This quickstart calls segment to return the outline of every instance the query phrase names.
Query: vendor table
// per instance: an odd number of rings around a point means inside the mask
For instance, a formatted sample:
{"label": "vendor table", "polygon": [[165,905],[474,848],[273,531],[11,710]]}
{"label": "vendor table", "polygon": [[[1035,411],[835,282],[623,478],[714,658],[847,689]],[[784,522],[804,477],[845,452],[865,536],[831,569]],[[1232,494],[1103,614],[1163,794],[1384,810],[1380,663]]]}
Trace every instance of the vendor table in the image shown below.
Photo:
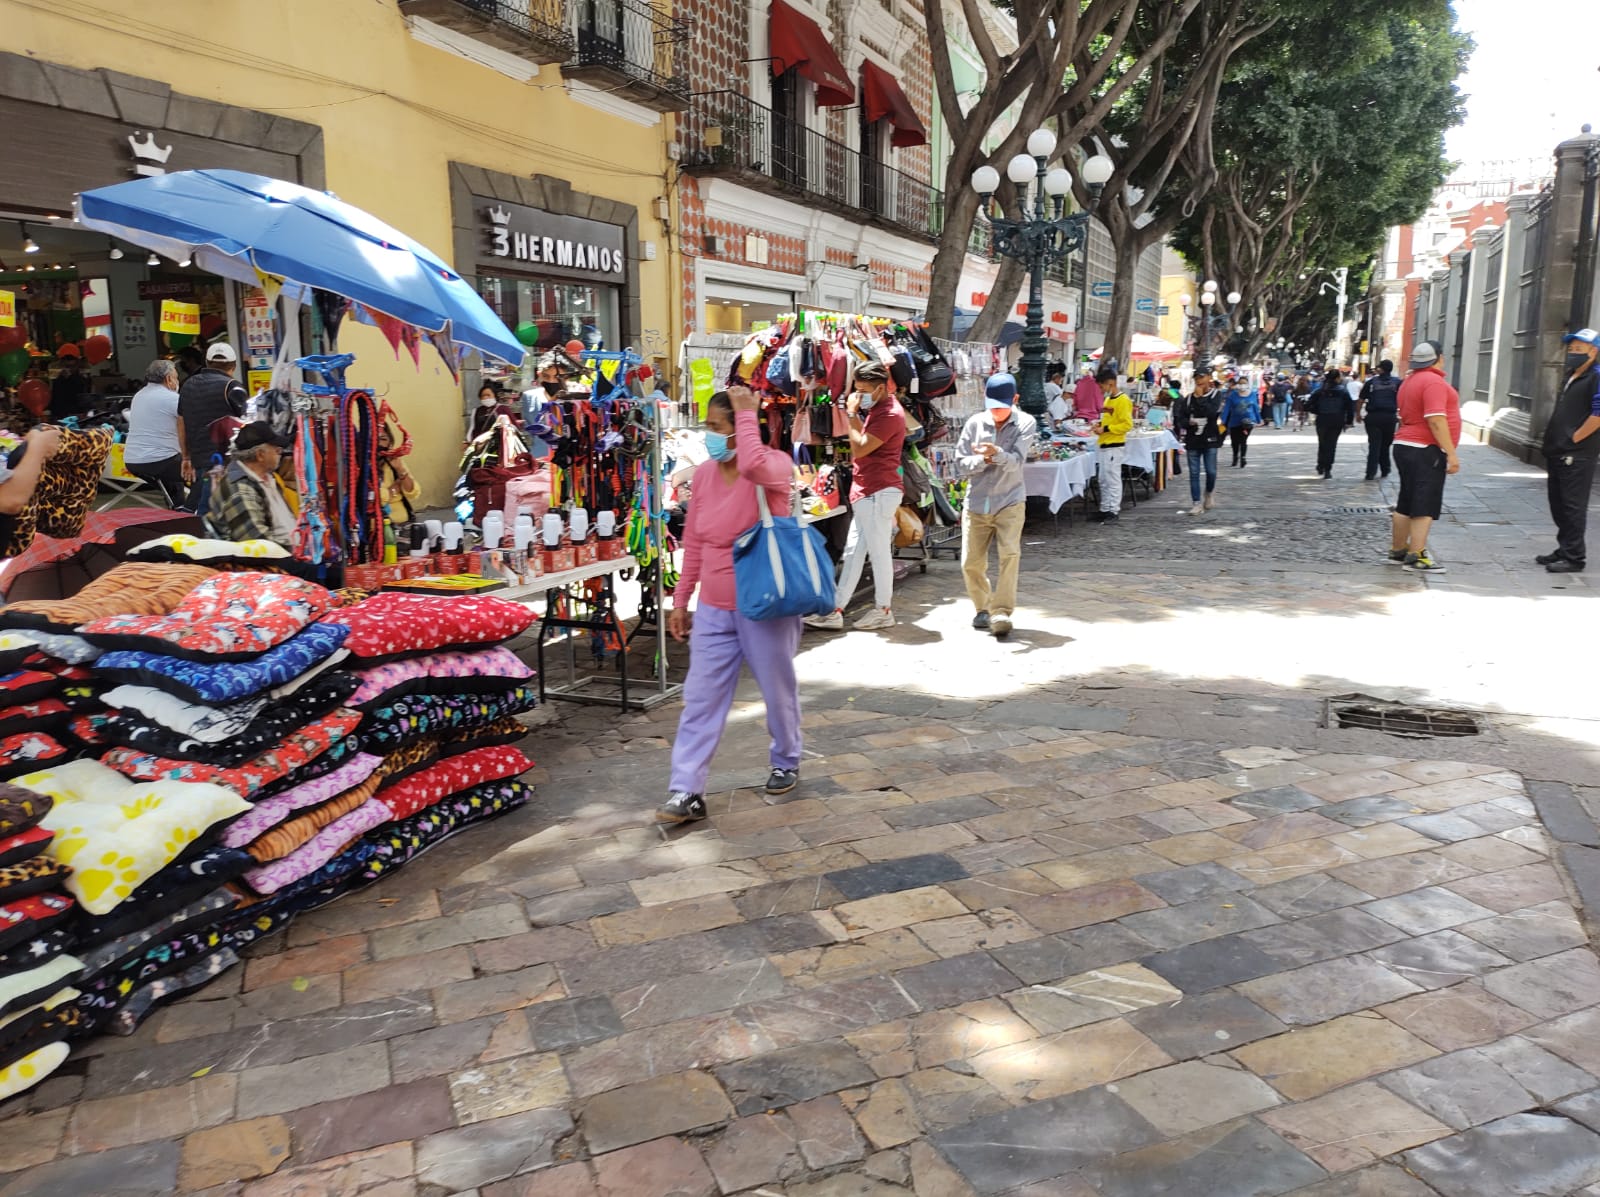
{"label": "vendor table", "polygon": [[1054,515],[1068,502],[1083,494],[1096,469],[1097,455],[1092,449],[1065,460],[1028,462],[1024,466],[1025,491],[1028,495],[1046,498]]}
{"label": "vendor table", "polygon": [[[1124,465],[1132,469],[1143,471],[1151,475],[1154,490],[1159,491],[1164,488],[1167,478],[1166,452],[1180,450],[1180,444],[1170,431],[1162,428],[1131,433],[1127,438]],[[1097,437],[1071,437],[1077,443],[1097,446]]]}
{"label": "vendor table", "polygon": [[[629,639],[617,614],[615,584],[618,573],[638,568],[638,561],[630,555],[540,577],[531,584],[494,591],[494,597],[526,602],[543,596],[547,605],[540,626],[537,648],[540,698],[645,709],[676,693],[679,687],[668,687],[640,696],[636,685],[631,696],[627,644],[617,644],[617,693],[613,695],[592,693],[590,687],[607,680],[593,675],[577,676],[575,640],[568,635],[569,682],[552,687],[547,680],[546,645],[554,633],[564,631]],[[597,591],[587,585],[597,579],[602,583]]]}

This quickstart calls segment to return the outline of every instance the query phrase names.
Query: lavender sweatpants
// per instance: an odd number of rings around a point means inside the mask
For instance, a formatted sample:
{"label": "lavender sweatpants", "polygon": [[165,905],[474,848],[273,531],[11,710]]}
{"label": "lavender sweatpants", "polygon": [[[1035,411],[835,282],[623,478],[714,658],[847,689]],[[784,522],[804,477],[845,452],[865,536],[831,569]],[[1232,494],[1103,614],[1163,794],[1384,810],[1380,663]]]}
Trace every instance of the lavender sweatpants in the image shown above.
{"label": "lavender sweatpants", "polygon": [[803,631],[800,617],[760,621],[750,620],[735,611],[701,605],[695,612],[690,637],[690,665],[684,688],[684,708],[673,750],[670,790],[703,794],[710,768],[725,727],[742,666],[748,666],[764,697],[771,740],[770,759],[772,768],[798,769],[802,746],[800,702],[794,661]]}

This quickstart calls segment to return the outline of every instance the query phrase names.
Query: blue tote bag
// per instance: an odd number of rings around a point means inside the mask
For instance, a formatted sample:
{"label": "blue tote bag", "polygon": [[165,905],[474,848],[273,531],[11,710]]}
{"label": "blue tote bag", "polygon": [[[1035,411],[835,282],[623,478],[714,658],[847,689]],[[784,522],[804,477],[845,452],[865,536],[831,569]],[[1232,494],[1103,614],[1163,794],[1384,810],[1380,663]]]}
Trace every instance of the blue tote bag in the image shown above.
{"label": "blue tote bag", "polygon": [[770,511],[764,487],[755,486],[761,518],[734,541],[733,554],[738,609],[747,619],[764,620],[816,614],[824,615],[833,613],[835,592],[833,569],[823,538],[815,528],[792,516],[774,517]]}

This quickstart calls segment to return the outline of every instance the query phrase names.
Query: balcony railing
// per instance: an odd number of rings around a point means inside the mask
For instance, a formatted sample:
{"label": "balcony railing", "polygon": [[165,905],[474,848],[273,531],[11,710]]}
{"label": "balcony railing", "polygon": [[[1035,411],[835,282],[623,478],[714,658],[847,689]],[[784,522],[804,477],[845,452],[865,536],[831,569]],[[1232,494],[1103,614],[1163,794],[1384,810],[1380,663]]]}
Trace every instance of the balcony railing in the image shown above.
{"label": "balcony railing", "polygon": [[574,51],[575,37],[568,25],[564,0],[398,0],[403,14],[423,18],[537,64],[565,62]]}
{"label": "balcony railing", "polygon": [[689,103],[688,85],[679,65],[690,36],[690,23],[645,0],[571,0],[571,24],[577,51],[563,66],[564,76],[590,82],[657,111],[683,111]]}
{"label": "balcony railing", "polygon": [[819,133],[734,91],[717,91],[695,95],[679,125],[683,148],[682,169],[698,175],[721,175],[788,194],[858,220],[864,219],[932,240],[943,228],[943,194],[926,182],[873,159],[850,146]]}

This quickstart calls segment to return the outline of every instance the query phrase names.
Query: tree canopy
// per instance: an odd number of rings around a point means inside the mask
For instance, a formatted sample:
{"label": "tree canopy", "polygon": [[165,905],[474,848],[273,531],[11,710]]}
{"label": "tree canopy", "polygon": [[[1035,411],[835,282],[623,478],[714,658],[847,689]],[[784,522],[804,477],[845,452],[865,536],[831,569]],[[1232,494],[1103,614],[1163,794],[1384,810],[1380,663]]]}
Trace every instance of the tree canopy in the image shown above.
{"label": "tree canopy", "polygon": [[1375,23],[1361,40],[1335,60],[1280,56],[1281,37],[1237,62],[1219,97],[1212,134],[1217,147],[1218,183],[1174,230],[1173,244],[1198,271],[1242,293],[1256,330],[1263,329],[1267,318],[1332,321],[1314,300],[1327,271],[1348,266],[1354,279],[1364,276],[1389,227],[1416,220],[1446,176],[1444,133],[1461,118],[1461,100],[1455,85],[1471,43],[1454,28],[1447,6],[1437,5]]}

